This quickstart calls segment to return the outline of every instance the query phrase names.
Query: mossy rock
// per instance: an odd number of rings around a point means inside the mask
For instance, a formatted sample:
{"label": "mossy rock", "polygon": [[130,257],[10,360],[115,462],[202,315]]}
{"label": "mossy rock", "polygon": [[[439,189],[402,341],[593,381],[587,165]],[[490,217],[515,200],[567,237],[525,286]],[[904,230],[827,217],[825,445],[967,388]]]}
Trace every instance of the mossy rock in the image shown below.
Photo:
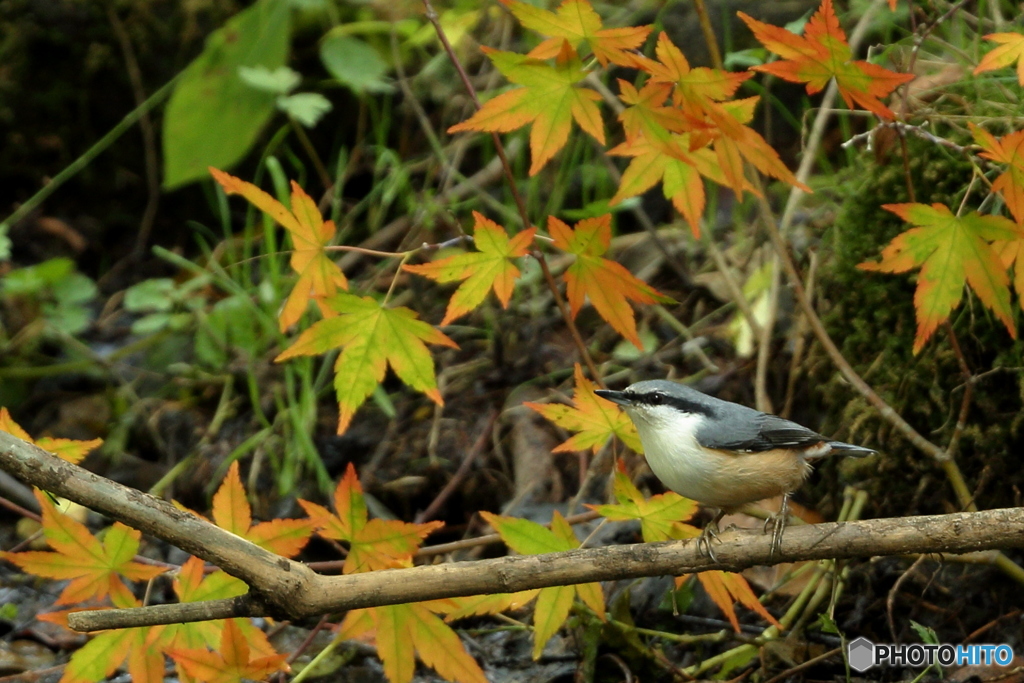
{"label": "mossy rock", "polygon": [[[824,252],[832,256],[820,268],[817,286],[827,330],[852,366],[901,416],[933,443],[946,448],[954,432],[964,392],[964,377],[946,329],[941,327],[918,355],[912,353],[916,324],[913,302],[916,272],[895,275],[858,270],[858,263],[878,260],[881,250],[893,238],[910,227],[881,205],[910,202],[904,165],[897,149],[885,162],[865,161],[847,176],[860,184],[848,192],[833,228],[825,235]],[[1016,454],[1021,446],[1022,398],[1024,391],[1017,369],[1022,367],[1022,346],[971,292],[965,290],[964,298],[950,320],[969,367],[977,380],[956,458],[971,490],[978,488],[978,507],[991,508],[1019,504],[1024,484]],[[814,385],[820,387],[820,405],[827,415],[825,430],[880,450],[882,455],[866,461],[848,461],[841,466],[842,475],[870,491],[876,515],[895,515],[945,512],[959,507],[939,465],[916,449],[853,390],[819,349],[809,362]],[[941,203],[956,211],[973,176],[969,161],[935,144],[910,138],[908,167],[918,203]],[[965,211],[985,198],[976,184]]]}

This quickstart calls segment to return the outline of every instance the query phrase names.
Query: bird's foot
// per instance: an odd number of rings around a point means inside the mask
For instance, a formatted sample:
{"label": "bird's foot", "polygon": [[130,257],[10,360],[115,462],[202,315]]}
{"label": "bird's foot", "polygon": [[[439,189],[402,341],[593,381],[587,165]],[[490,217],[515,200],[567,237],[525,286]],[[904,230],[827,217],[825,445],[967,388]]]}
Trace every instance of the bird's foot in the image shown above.
{"label": "bird's foot", "polygon": [[767,518],[764,524],[764,533],[767,533],[770,524],[772,528],[772,539],[770,547],[769,562],[773,562],[775,555],[780,549],[782,537],[784,531],[788,520],[788,495],[783,497],[782,505],[779,512]]}
{"label": "bird's foot", "polygon": [[711,541],[720,542],[719,535],[719,523],[725,512],[719,512],[712,521],[706,524],[701,534],[697,539],[697,549],[698,555],[702,556],[706,555],[714,562],[719,562],[712,548]]}

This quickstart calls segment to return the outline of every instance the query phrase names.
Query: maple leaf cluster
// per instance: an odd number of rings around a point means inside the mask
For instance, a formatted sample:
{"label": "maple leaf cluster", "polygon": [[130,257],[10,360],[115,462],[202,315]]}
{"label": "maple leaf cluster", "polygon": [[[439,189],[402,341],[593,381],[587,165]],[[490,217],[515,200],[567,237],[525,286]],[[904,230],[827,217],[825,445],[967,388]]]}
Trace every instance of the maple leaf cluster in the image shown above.
{"label": "maple leaf cluster", "polygon": [[[698,237],[706,202],[705,179],[731,188],[739,195],[754,189],[747,177],[747,164],[768,175],[810,191],[795,178],[776,153],[750,125],[759,97],[733,99],[742,83],[754,74],[691,66],[682,51],[663,32],[657,37],[654,60],[638,53],[651,32],[649,26],[608,29],[586,0],[566,0],[553,12],[516,0],[501,0],[522,25],[546,37],[526,55],[484,48],[493,65],[516,87],[486,102],[480,110],[448,131],[509,132],[530,124],[531,176],[539,172],[567,142],[573,122],[603,145],[606,137],[597,92],[581,84],[593,74],[584,62],[591,54],[598,65],[636,69],[641,86],[619,79],[623,140],[608,153],[631,158],[611,205],[640,194],[658,183]],[[275,359],[279,361],[340,350],[335,366],[335,386],[339,408],[338,433],[345,432],[357,410],[382,381],[389,367],[409,386],[443,406],[428,344],[458,348],[454,341],[406,308],[392,307],[374,297],[349,294],[347,278],[326,254],[336,229],[331,221],[323,221],[314,201],[293,181],[289,208],[255,186],[216,169],[210,171],[228,194],[240,194],[286,229],[293,246],[291,265],[298,278],[278,318],[283,332],[296,323],[313,301],[323,316]],[[809,93],[818,91],[833,77],[848,104],[860,104],[882,117],[893,117],[879,99],[911,77],[853,59],[829,0],[824,1],[801,37],[741,15],[767,47],[785,58],[759,69],[807,85]],[[582,220],[573,227],[550,215],[546,226],[552,245],[574,257],[563,275],[571,317],[577,316],[587,299],[616,332],[642,350],[632,305],[672,301],[605,256],[611,244],[611,214]],[[450,299],[441,325],[448,325],[481,305],[491,290],[506,308],[521,272],[515,260],[532,254],[538,229],[530,227],[514,235],[482,214],[474,212],[473,240],[476,250],[422,264],[406,264],[411,251],[402,255],[402,269],[443,283],[461,282]]]}
{"label": "maple leaf cluster", "polygon": [[[364,639],[375,645],[391,683],[409,683],[415,671],[416,657],[447,679],[461,683],[486,683],[486,676],[447,623],[466,617],[519,609],[534,600],[534,658],[539,658],[547,641],[563,626],[578,598],[598,620],[605,620],[604,596],[599,583],[351,610],[337,628],[339,639]],[[236,619],[111,630],[99,633],[71,656],[61,683],[95,683],[123,666],[140,683],[163,681],[166,656],[173,660],[181,680],[226,683],[260,679],[287,668],[286,655],[279,654],[250,619]],[[417,523],[369,518],[365,497],[353,465],[349,464],[333,494],[333,511],[311,501],[298,501],[308,517],[255,523],[237,463],[233,461],[212,500],[212,521],[218,526],[281,556],[294,557],[315,533],[348,546],[342,572],[353,573],[411,566],[421,543],[442,522]],[[116,522],[97,538],[84,525],[59,511],[46,493],[35,491],[42,513],[42,529],[51,551],[0,553],[1,557],[28,572],[51,579],[70,580],[55,604],[80,606],[108,599],[118,609],[142,606],[124,581],[152,581],[171,566],[138,562],[141,533]],[[614,493],[618,504],[591,507],[611,521],[640,520],[645,541],[692,538],[700,532],[685,523],[697,510],[694,502],[670,492],[645,500],[628,478],[621,463],[615,475]],[[635,429],[617,406],[596,396],[577,365],[576,408],[530,404],[534,409],[581,433],[558,449],[593,447],[616,433],[639,450]],[[548,528],[527,520],[481,513],[511,549],[523,554],[563,552],[580,546],[570,524],[556,511]],[[181,603],[221,599],[243,595],[249,588],[241,581],[219,570],[207,573],[200,558],[190,557],[173,575],[173,589]],[[733,601],[737,601],[775,623],[741,576],[711,571],[698,576],[711,596],[738,630]],[[42,614],[39,619],[66,626],[69,610]],[[24,432],[0,409],[0,425],[5,431]],[[76,443],[61,444],[65,452]]]}
{"label": "maple leaf cluster", "polygon": [[[60,683],[96,683],[123,666],[137,683],[158,683],[164,681],[165,656],[174,660],[181,680],[214,683],[232,683],[247,679],[259,680],[286,667],[284,655],[278,654],[264,633],[245,618],[103,631],[72,654]],[[150,582],[172,567],[138,561],[141,533],[118,522],[94,536],[86,526],[58,509],[49,495],[37,490],[35,494],[42,511],[41,524],[44,537],[52,551],[2,552],[1,557],[31,574],[57,580],[69,580],[54,604],[76,608],[37,615],[39,619],[67,627],[67,614],[84,608],[101,609],[107,599],[116,608],[134,608],[142,605],[125,582]],[[254,525],[235,461],[213,500],[213,522],[268,550],[290,558],[302,550],[314,531],[313,519],[279,519]],[[220,570],[206,574],[203,561],[192,556],[174,574],[173,589],[181,603],[237,597],[248,591],[246,584]],[[15,435],[8,420],[2,428]]]}
{"label": "maple leaf cluster", "polygon": [[[311,198],[294,182],[290,210],[252,184],[215,169],[209,169],[228,194],[240,194],[287,229],[295,248],[291,264],[299,276],[279,316],[282,331],[297,322],[310,303],[314,301],[324,318],[308,327],[291,346],[278,355],[276,362],[341,349],[335,364],[335,387],[339,407],[338,434],[345,432],[355,413],[384,378],[389,366],[404,383],[443,406],[429,344],[458,348],[457,344],[440,330],[419,319],[417,313],[405,307],[390,307],[373,297],[347,294],[347,279],[324,251],[334,233],[333,223],[323,221]],[[563,275],[572,316],[576,316],[588,298],[600,315],[631,343],[642,349],[630,301],[646,304],[672,301],[605,256],[611,244],[611,215],[582,220],[573,228],[552,216],[547,224],[554,246],[576,257]],[[510,237],[503,227],[474,211],[473,240],[477,250],[418,265],[403,264],[403,269],[443,283],[461,281],[451,298],[441,325],[446,325],[477,308],[492,290],[506,308],[521,272],[512,260],[528,255],[537,231],[533,227]]]}
{"label": "maple leaf cluster", "polygon": [[[682,214],[697,237],[706,202],[704,179],[732,188],[738,196],[753,189],[746,177],[745,162],[767,175],[810,191],[797,180],[765,140],[749,126],[758,97],[732,100],[741,84],[754,74],[691,66],[682,51],[662,32],[658,37],[653,60],[634,51],[645,41],[651,28],[605,29],[590,5],[582,0],[567,0],[553,13],[516,0],[502,0],[521,23],[549,37],[527,55],[484,49],[494,65],[510,82],[520,86],[491,99],[470,118],[449,128],[449,132],[473,131],[508,132],[530,124],[531,175],[536,175],[567,141],[573,121],[598,142],[605,143],[604,126],[596,103],[601,99],[598,92],[580,85],[590,74],[584,67],[579,45],[586,44],[602,68],[610,64],[638,70],[646,79],[641,87],[619,78],[620,98],[626,106],[619,116],[625,139],[608,153],[632,158],[610,203],[615,205],[660,183],[665,195]],[[738,14],[767,48],[785,59],[755,69],[792,81],[806,83],[809,94],[818,92],[834,77],[847,106],[859,105],[886,119],[895,117],[879,99],[913,78],[864,61],[855,61],[830,1],[825,0],[801,36]]]}

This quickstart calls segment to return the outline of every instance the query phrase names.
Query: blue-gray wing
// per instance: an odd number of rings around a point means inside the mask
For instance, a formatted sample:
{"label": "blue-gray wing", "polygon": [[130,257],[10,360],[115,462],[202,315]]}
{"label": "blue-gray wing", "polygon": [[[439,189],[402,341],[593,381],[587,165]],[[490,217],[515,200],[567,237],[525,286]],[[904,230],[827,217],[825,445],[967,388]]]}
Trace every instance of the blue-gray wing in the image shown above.
{"label": "blue-gray wing", "polygon": [[706,421],[698,431],[696,437],[701,445],[708,448],[739,451],[760,452],[781,448],[809,447],[827,440],[819,434],[798,424],[788,420],[740,406],[736,406],[737,410],[730,406],[730,410],[722,412],[713,419]]}

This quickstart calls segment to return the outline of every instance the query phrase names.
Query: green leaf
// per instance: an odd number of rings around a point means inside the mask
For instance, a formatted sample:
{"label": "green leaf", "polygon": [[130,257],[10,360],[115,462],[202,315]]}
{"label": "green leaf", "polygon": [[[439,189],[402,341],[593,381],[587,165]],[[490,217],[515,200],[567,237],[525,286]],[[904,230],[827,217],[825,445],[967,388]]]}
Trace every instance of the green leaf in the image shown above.
{"label": "green leaf", "polygon": [[293,95],[279,97],[277,101],[278,108],[285,112],[305,126],[311,128],[327,113],[333,108],[330,101],[318,93],[300,93]]}
{"label": "green leaf", "polygon": [[5,261],[10,259],[12,243],[8,236],[8,228],[6,224],[0,224],[0,261]]}
{"label": "green leaf", "polygon": [[15,269],[4,277],[2,281],[4,294],[13,296],[38,294],[70,274],[74,269],[74,262],[67,258],[54,258],[30,267]]}
{"label": "green leaf", "polygon": [[53,294],[60,305],[68,305],[85,303],[90,301],[98,295],[98,287],[88,276],[76,272],[55,282],[53,286]]}
{"label": "green leaf", "polygon": [[363,41],[350,36],[339,35],[329,37],[322,42],[320,49],[321,60],[331,76],[357,93],[368,92],[391,92],[392,86],[383,79],[391,66],[383,60],[375,49]]}
{"label": "green leaf", "polygon": [[272,71],[284,65],[288,52],[290,33],[290,10],[286,0],[261,0],[254,5],[236,15],[208,38],[203,52],[187,67],[168,104],[164,121],[163,136],[165,189],[174,188],[207,176],[209,166],[223,168],[232,166],[244,157],[275,110],[275,95],[252,88],[239,75],[239,68],[262,66]]}
{"label": "green leaf", "polygon": [[152,311],[161,312],[170,311],[174,305],[173,293],[175,288],[175,282],[169,278],[154,278],[156,279],[145,280],[129,288],[125,292],[123,304],[126,310],[134,312]]}
{"label": "green leaf", "polygon": [[223,367],[231,358],[231,352],[242,352],[252,359],[260,353],[262,336],[260,332],[260,326],[252,302],[242,294],[223,299],[215,304],[202,325],[198,328],[195,340],[195,351],[198,359],[210,367]]}
{"label": "green leaf", "polygon": [[940,642],[934,629],[922,625],[910,619],[910,623],[913,629],[924,643],[937,645]]}
{"label": "green leaf", "polygon": [[238,75],[244,82],[253,88],[278,95],[286,95],[297,87],[301,80],[300,74],[285,65],[272,70],[264,66],[249,67],[241,66],[238,70]]}

